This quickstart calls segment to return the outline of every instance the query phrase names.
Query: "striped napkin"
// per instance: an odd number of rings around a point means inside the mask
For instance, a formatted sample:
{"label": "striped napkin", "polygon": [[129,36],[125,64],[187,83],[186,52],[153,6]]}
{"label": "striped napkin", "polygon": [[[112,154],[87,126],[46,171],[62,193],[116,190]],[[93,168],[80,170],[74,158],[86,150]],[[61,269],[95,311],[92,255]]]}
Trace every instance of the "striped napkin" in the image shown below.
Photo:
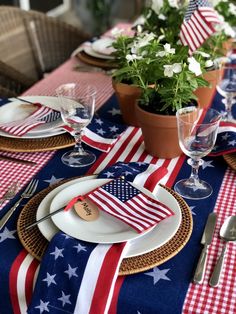
{"label": "striped napkin", "polygon": [[221,121],[220,124],[215,145],[213,149],[209,155],[212,156],[218,156],[222,155],[236,152],[236,123],[232,122],[227,122]]}
{"label": "striped napkin", "polygon": [[23,119],[16,120],[8,123],[0,123],[0,130],[1,130],[12,135],[18,136],[20,137],[26,134],[33,129],[38,126],[45,123],[49,122],[49,120],[55,119],[54,114],[54,110],[46,106],[44,106],[38,103],[33,104],[37,107],[35,111],[27,117]]}
{"label": "striped napkin", "polygon": [[[139,233],[141,233],[149,229],[168,217],[174,215],[173,211],[164,204],[140,190],[131,184],[123,176],[121,177],[115,178],[103,185],[84,195],[79,195],[73,198],[67,205],[64,210],[66,211],[72,208],[74,204],[80,200],[86,201],[86,199],[91,201],[101,210],[113,216],[127,224]],[[154,173],[160,172],[162,176],[166,174],[166,168],[153,165],[149,168],[151,168]],[[160,173],[156,178],[152,174],[151,176],[156,185],[157,181],[160,177]],[[115,167],[121,168],[124,163],[120,163],[120,165]],[[111,173],[108,169],[107,173]],[[126,171],[124,174],[130,172]]]}
{"label": "striped napkin", "polygon": [[139,233],[141,233],[151,228],[164,219],[173,215],[174,215],[173,211],[165,205],[152,197],[141,191],[123,178],[117,178],[95,189],[91,192],[83,196],[83,198],[91,200],[99,209],[113,216],[127,224]]}
{"label": "striped napkin", "polygon": [[[75,239],[63,233],[58,232],[51,241],[41,263],[33,294],[32,300],[27,312],[28,314],[45,313],[55,314],[66,313],[83,314],[87,313],[94,314],[104,314],[108,313],[110,307],[121,262],[129,248],[129,243],[103,244],[90,243]],[[154,190],[161,179],[168,173],[166,168],[144,163],[133,162],[128,164],[119,162],[111,167],[107,168],[100,173],[99,177],[107,178],[111,172],[116,177],[123,173],[127,179],[134,181],[137,180],[143,186],[147,184]]]}
{"label": "striped napkin", "polygon": [[[106,152],[110,150],[120,137],[123,132],[127,129],[127,126],[110,122],[106,119],[100,118],[99,116],[95,116],[92,120],[90,124],[84,129],[82,137],[82,142],[88,145],[89,146],[101,151]],[[70,127],[64,124],[63,128],[71,134],[74,130]]]}

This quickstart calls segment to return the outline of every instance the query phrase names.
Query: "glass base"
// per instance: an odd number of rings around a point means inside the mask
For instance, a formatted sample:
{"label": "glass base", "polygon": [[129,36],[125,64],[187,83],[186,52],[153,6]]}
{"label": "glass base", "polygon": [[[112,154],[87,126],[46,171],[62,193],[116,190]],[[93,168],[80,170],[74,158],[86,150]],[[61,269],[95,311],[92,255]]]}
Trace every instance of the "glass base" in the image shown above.
{"label": "glass base", "polygon": [[189,179],[182,179],[175,184],[174,189],[175,191],[183,197],[187,199],[197,200],[206,198],[210,196],[212,194],[213,190],[211,186],[206,182],[201,180],[198,181]]}
{"label": "glass base", "polygon": [[91,152],[85,150],[82,155],[81,153],[74,151],[70,151],[65,153],[61,158],[62,162],[66,165],[72,167],[84,167],[92,164],[95,162],[96,158],[95,154],[94,154]]}

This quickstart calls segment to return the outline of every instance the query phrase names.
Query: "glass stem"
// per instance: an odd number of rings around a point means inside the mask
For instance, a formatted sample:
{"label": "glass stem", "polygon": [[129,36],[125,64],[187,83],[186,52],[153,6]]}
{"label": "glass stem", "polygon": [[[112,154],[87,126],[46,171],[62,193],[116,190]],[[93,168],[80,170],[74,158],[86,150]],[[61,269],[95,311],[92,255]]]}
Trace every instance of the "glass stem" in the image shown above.
{"label": "glass stem", "polygon": [[226,98],[226,107],[225,105],[226,109],[226,120],[231,120],[232,117],[231,112],[232,105],[233,99],[234,97],[232,95],[228,95]]}
{"label": "glass stem", "polygon": [[199,182],[199,178],[198,174],[199,168],[203,163],[203,160],[201,159],[195,159],[197,160],[189,158],[187,162],[188,162],[188,163],[191,167],[191,171],[190,180],[193,180],[193,182]]}
{"label": "glass stem", "polygon": [[75,141],[74,151],[79,153],[80,155],[84,155],[85,153],[85,152],[82,146],[82,140],[83,130],[77,130],[73,132],[73,134]]}

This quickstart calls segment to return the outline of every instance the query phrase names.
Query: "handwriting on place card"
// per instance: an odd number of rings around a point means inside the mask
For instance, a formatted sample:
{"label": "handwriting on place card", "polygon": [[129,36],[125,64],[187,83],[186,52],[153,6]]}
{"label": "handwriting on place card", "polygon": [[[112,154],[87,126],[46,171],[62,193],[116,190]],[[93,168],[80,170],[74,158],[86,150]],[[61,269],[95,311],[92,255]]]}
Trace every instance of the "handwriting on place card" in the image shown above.
{"label": "handwriting on place card", "polygon": [[92,221],[96,220],[99,216],[99,210],[95,204],[86,199],[87,200],[79,201],[74,204],[74,208],[77,214],[83,219],[87,221]]}

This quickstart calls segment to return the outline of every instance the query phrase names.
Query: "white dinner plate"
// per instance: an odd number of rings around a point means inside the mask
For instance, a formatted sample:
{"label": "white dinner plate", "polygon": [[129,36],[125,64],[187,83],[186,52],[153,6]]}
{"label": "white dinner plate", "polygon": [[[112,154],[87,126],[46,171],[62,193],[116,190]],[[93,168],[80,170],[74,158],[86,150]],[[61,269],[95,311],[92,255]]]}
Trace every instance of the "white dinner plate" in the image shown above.
{"label": "white dinner plate", "polygon": [[[53,222],[60,230],[73,237],[84,241],[96,243],[102,243],[106,244],[111,243],[117,243],[131,240],[143,236],[144,233],[141,234],[136,231],[127,224],[103,211],[99,211],[99,215],[97,219],[93,221],[87,221],[80,218],[74,209],[66,211],[62,211],[55,215],[51,218]],[[50,206],[50,213],[51,213],[58,209],[67,205],[71,199],[79,195],[84,195],[98,187],[110,181],[110,179],[92,179],[85,182],[81,181],[69,186],[57,194],[53,199]],[[150,192],[143,188],[148,195],[153,196]],[[150,232],[150,229],[144,232]]]}
{"label": "white dinner plate", "polygon": [[[167,242],[174,236],[178,229],[180,225],[181,221],[181,211],[178,203],[174,197],[166,190],[160,186],[157,190],[155,196],[162,202],[171,208],[176,215],[169,217],[162,221],[155,227],[149,232],[136,239],[130,241],[126,257],[130,257],[137,256],[142,254],[147,253],[163,245]],[[65,188],[77,182],[94,179],[96,176],[88,176],[90,177],[79,178],[65,183],[58,187],[54,189],[43,199],[38,208],[36,216],[37,220],[48,214],[51,202],[56,195]],[[38,224],[39,229],[45,238],[46,238],[49,242],[52,238],[59,230],[54,224],[51,219],[48,219]]]}
{"label": "white dinner plate", "polygon": [[84,52],[90,56],[95,57],[101,59],[110,60],[114,60],[115,58],[113,56],[109,55],[102,54],[97,52],[93,50],[91,46],[85,46],[83,50],[84,50]]}
{"label": "white dinner plate", "polygon": [[[24,119],[36,109],[30,104],[25,103],[21,100],[14,100],[0,107],[0,123],[5,123],[16,120],[16,116],[19,119]],[[34,138],[47,137],[65,133],[65,130],[58,127],[62,124],[61,117],[55,121],[38,126],[20,138]],[[59,106],[57,97],[41,96],[24,96],[23,99],[27,100],[34,103],[40,103],[53,109],[58,110]],[[7,133],[3,131],[0,131],[0,135],[5,137],[18,138],[18,137]]]}
{"label": "white dinner plate", "polygon": [[112,44],[115,40],[111,38],[102,38],[93,42],[91,46],[94,51],[100,54],[109,55],[111,55],[115,50],[116,49],[111,46]]}

